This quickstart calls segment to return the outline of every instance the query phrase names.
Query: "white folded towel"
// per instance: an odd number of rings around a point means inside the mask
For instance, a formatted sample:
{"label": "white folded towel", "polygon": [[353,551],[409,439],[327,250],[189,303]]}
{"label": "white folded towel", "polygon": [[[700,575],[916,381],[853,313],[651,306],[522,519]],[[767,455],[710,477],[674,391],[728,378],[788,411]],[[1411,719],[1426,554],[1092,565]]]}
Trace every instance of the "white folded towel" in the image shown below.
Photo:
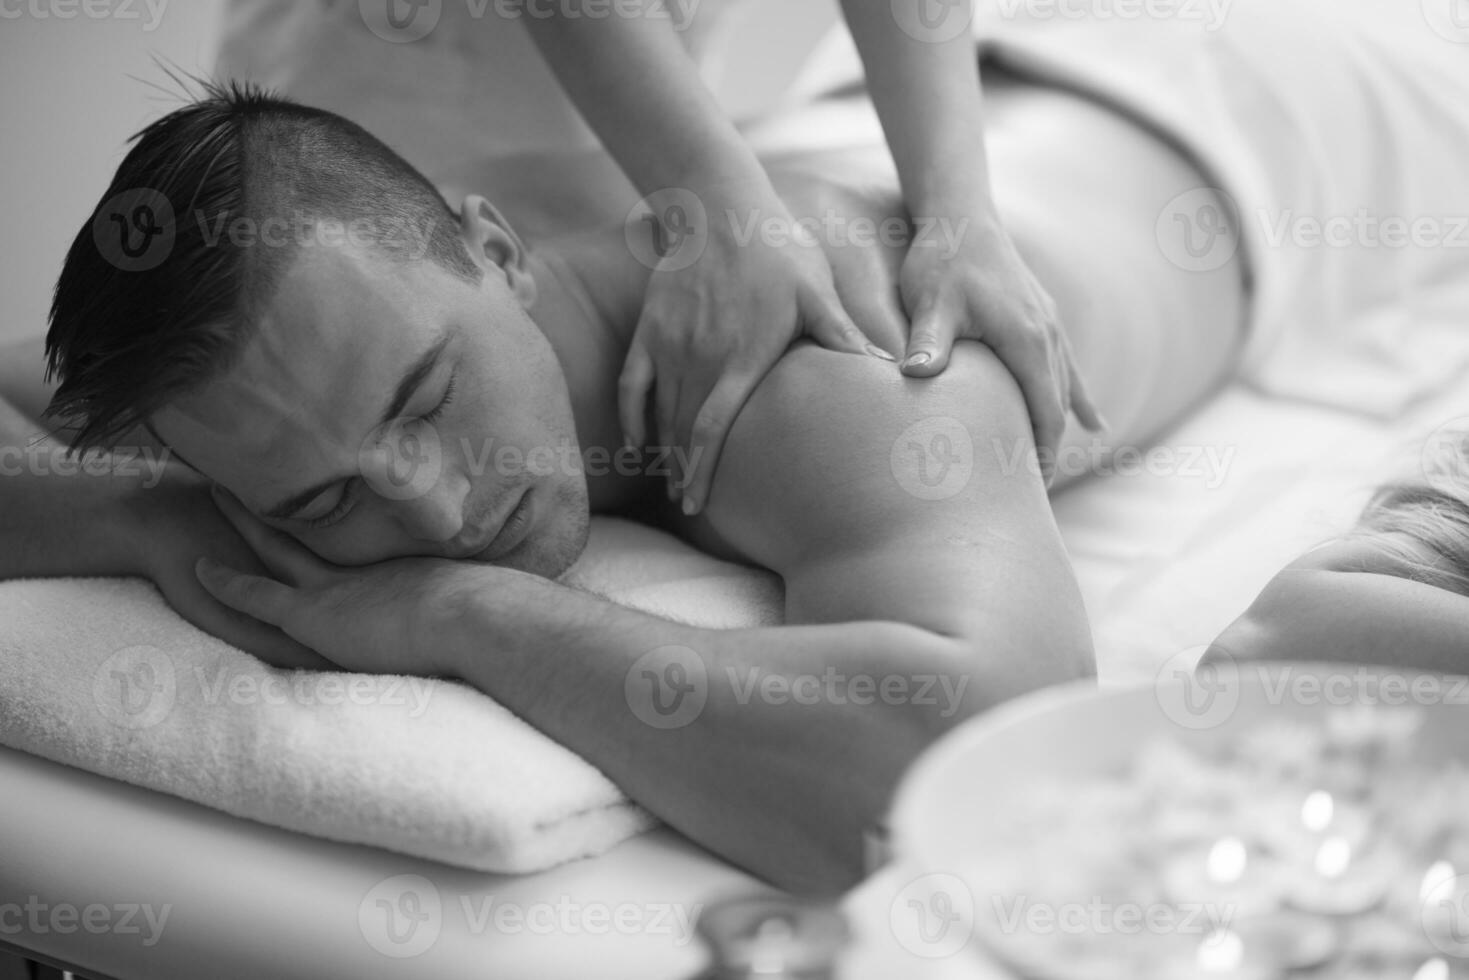
{"label": "white folded towel", "polygon": [[[484,871],[527,872],[601,852],[657,823],[590,764],[479,692],[459,683],[419,678],[275,669],[182,621],[147,580],[132,578],[61,578],[0,581],[0,744],[276,826],[336,840],[370,845]],[[712,559],[664,533],[623,520],[596,518],[585,555],[562,581],[663,617],[710,628],[740,628],[779,623],[784,601],[777,576]]]}

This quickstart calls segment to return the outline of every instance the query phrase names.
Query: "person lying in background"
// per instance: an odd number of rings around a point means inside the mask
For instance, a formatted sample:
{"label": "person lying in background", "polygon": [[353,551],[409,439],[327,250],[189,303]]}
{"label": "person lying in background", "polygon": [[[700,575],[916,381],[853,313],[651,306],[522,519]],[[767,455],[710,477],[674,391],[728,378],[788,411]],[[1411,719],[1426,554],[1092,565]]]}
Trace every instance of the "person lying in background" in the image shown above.
{"label": "person lying in background", "polygon": [[1323,661],[1399,667],[1447,674],[1469,674],[1469,436],[1466,432],[1451,452],[1431,462],[1433,469],[1423,481],[1386,484],[1375,493],[1352,531],[1309,551],[1276,575],[1244,614],[1219,636],[1205,655],[1204,664],[1269,660]]}

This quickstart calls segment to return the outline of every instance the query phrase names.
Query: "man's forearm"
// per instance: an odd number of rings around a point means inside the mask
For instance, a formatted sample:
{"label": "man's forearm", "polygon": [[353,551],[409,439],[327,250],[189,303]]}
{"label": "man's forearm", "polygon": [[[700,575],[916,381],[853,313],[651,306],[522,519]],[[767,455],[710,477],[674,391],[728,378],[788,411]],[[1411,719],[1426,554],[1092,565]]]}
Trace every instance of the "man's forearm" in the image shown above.
{"label": "man's forearm", "polygon": [[960,642],[911,626],[887,621],[720,631],[695,628],[659,619],[547,581],[496,569],[477,592],[471,572],[444,666],[587,758],[662,819],[711,849],[785,887],[827,894],[850,886],[860,877],[862,834],[884,815],[892,788],[908,763],[940,733],[975,710],[982,695]]}

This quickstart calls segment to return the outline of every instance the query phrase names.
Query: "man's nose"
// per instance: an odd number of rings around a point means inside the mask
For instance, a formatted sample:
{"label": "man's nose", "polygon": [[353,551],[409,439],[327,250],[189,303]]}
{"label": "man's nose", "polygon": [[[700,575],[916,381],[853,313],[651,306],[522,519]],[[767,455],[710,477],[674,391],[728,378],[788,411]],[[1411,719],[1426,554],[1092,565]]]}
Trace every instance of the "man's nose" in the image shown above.
{"label": "man's nose", "polygon": [[398,523],[405,533],[416,540],[439,543],[453,539],[464,527],[465,504],[469,489],[469,480],[445,471],[430,489],[423,494],[396,502],[393,509]]}

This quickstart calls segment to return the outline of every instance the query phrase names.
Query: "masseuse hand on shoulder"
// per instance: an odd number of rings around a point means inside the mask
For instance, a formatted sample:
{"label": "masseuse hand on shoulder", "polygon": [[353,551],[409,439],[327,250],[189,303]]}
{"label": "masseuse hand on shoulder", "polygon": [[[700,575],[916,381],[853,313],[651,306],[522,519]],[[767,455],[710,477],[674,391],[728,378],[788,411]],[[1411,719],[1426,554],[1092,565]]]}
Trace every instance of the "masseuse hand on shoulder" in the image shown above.
{"label": "masseuse hand on shoulder", "polygon": [[[676,227],[665,231],[697,235],[703,251],[692,262],[675,249],[657,263],[620,381],[620,419],[629,442],[646,444],[643,420],[651,388],[660,443],[683,451],[689,468],[674,478],[688,514],[703,508],[728,430],[748,397],[793,340],[805,334],[828,348],[880,357],[837,300],[830,267],[821,249],[739,234],[752,222],[791,220],[758,161],[703,84],[667,19],[575,16],[562,4],[555,16],[525,20],[544,57],[612,155],[657,212],[691,194],[701,207],[705,228]],[[1022,261],[991,206],[980,119],[979,81],[974,46],[967,29],[940,43],[906,34],[893,4],[843,0],[844,11],[867,68],[869,90],[885,128],[912,216],[946,219],[963,232],[957,254],[946,254],[915,238],[902,270],[899,294],[912,327],[901,370],[915,378],[943,372],[954,340],[967,336],[987,343],[1016,376],[1031,412],[1038,448],[1055,450],[1071,407],[1086,426],[1100,426],[1049,298]],[[970,0],[948,6],[946,17],[972,17]]]}

